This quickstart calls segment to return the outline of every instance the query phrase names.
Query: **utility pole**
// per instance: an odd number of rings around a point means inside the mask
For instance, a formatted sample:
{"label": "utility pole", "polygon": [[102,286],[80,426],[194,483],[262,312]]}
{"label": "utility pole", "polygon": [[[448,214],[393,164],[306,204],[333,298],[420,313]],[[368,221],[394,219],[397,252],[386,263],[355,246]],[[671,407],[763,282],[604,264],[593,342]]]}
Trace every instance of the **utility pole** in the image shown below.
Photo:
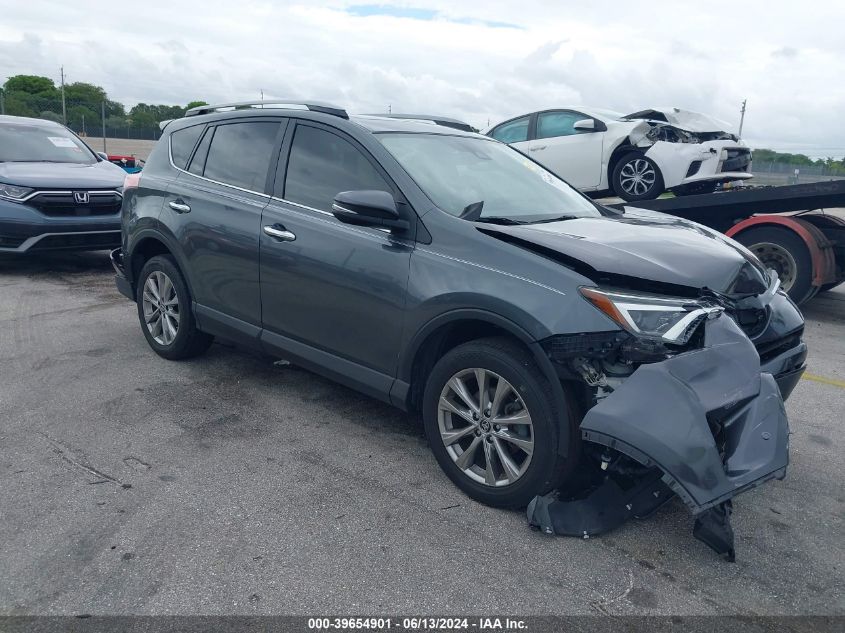
{"label": "utility pole", "polygon": [[739,126],[738,137],[740,138],[742,137],[742,133],[746,108],[747,99],[744,99],[742,103],[741,110],[741,118]]}
{"label": "utility pole", "polygon": [[263,89],[260,89],[260,99],[262,103],[261,107],[263,110],[264,93]]}
{"label": "utility pole", "polygon": [[392,104],[389,104],[388,107],[388,114],[391,114],[392,112]]}
{"label": "utility pole", "polygon": [[102,130],[103,152],[107,154],[106,143],[106,133],[105,110],[105,100],[101,104],[101,116]]}
{"label": "utility pole", "polygon": [[85,123],[85,117],[83,113],[82,118],[82,135],[83,137],[86,136]]}
{"label": "utility pole", "polygon": [[67,125],[66,107],[65,94],[65,87],[63,67],[62,65],[61,70],[61,86],[62,108],[63,124]]}

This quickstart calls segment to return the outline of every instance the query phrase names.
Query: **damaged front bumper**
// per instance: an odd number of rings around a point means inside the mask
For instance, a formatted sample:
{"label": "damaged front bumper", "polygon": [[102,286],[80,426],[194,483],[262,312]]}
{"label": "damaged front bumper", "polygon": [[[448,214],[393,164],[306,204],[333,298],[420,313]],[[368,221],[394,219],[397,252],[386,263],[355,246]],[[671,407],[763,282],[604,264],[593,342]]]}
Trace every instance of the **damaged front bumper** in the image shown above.
{"label": "damaged front bumper", "polygon": [[695,515],[771,479],[784,477],[788,461],[788,423],[780,391],[773,376],[760,370],[759,358],[753,344],[732,320],[724,317],[706,322],[704,347],[663,361],[642,365],[616,389],[587,412],[581,424],[582,438],[621,452],[644,466],[661,469],[663,482],[684,501]]}
{"label": "damaged front bumper", "polygon": [[[770,335],[775,354],[762,366],[758,349],[731,317],[724,315],[704,322],[702,347],[660,361],[643,364],[609,392],[602,393],[595,405],[587,411],[580,426],[583,439],[597,446],[602,453],[602,478],[574,494],[555,492],[534,499],[528,507],[529,524],[547,533],[585,537],[607,532],[632,517],[643,518],[677,494],[696,517],[694,536],[733,561],[733,534],[730,524],[731,498],[774,478],[783,479],[789,460],[789,426],[783,402],[803,372],[806,349],[797,330],[797,339],[774,336],[778,328],[795,325],[784,317]],[[791,316],[790,310],[776,310],[777,315]],[[777,381],[770,371],[780,372]]]}

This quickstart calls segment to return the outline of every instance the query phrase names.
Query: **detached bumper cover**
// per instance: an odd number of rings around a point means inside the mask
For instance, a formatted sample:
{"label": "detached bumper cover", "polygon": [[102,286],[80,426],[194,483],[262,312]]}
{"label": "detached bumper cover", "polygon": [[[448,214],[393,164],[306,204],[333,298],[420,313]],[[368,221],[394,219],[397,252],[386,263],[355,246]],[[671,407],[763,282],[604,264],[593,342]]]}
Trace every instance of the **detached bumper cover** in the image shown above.
{"label": "detached bumper cover", "polygon": [[120,293],[130,300],[135,301],[133,289],[125,274],[122,249],[118,248],[110,252],[110,259],[115,272],[115,283],[117,288]]}
{"label": "detached bumper cover", "polygon": [[613,448],[646,466],[658,467],[663,474],[662,481],[682,499],[693,513],[698,514],[770,479],[784,477],[788,462],[788,423],[780,391],[772,374],[761,373],[758,355],[752,343],[731,319],[724,316],[705,324],[705,347],[661,362],[641,366],[617,389],[587,412],[581,426],[584,439]]}

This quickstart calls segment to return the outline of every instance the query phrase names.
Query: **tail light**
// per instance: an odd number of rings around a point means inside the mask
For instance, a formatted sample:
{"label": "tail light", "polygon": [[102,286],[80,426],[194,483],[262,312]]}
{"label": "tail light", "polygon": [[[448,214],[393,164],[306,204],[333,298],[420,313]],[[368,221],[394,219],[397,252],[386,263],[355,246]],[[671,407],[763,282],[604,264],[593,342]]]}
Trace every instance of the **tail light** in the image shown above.
{"label": "tail light", "polygon": [[139,188],[141,173],[136,173],[134,174],[127,174],[124,179],[123,191],[124,195],[129,189]]}

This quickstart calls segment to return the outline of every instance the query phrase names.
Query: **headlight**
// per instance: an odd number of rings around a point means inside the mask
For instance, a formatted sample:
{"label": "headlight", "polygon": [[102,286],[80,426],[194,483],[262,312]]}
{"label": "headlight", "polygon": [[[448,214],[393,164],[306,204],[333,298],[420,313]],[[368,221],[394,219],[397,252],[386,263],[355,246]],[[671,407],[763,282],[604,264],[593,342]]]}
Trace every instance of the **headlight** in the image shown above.
{"label": "headlight", "polygon": [[0,199],[3,199],[18,202],[22,201],[28,195],[32,193],[33,189],[9,184],[0,183]]}
{"label": "headlight", "polygon": [[696,144],[701,142],[698,136],[691,133],[673,126],[664,124],[658,124],[650,129],[646,134],[646,137],[653,141],[663,141],[673,143],[692,143]]}
{"label": "headlight", "polygon": [[668,343],[683,345],[687,343],[701,321],[719,316],[724,308],[707,306],[695,301],[681,298],[671,298],[601,290],[589,287],[581,287],[580,293],[599,310],[624,329],[638,337],[661,340]]}

